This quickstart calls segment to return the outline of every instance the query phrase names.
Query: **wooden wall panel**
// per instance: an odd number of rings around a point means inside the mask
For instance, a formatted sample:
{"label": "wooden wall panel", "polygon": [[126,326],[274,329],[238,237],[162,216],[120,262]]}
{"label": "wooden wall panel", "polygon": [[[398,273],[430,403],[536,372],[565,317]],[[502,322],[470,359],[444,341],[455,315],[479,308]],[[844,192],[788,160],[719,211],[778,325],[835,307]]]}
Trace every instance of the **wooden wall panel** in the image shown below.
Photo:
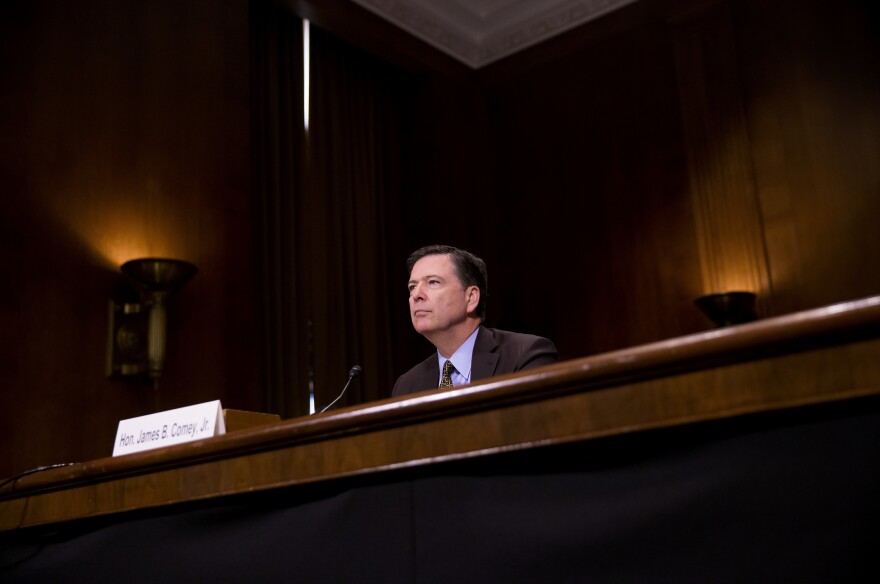
{"label": "wooden wall panel", "polygon": [[490,307],[501,327],[547,335],[555,340],[564,359],[697,331],[709,324],[692,303],[701,293],[700,267],[688,187],[672,47],[663,23],[635,4],[629,13],[626,29],[608,36],[596,34],[596,40],[538,65],[532,63],[517,75],[509,63],[503,76],[486,73],[493,81],[490,89],[491,141],[494,164],[493,200],[501,264],[494,267],[495,294]]}
{"label": "wooden wall panel", "polygon": [[832,5],[814,0],[767,3],[756,1],[644,0],[479,72],[489,87],[491,180],[497,247],[492,310],[498,325],[551,335],[565,358],[681,334],[710,326],[691,304],[699,294],[737,286],[757,290],[761,316],[772,316],[878,292],[880,273],[870,268],[880,260],[880,232],[872,225],[880,210],[880,173],[877,123],[880,116],[878,18],[867,1],[850,0]]}
{"label": "wooden wall panel", "polygon": [[[14,367],[3,367],[0,413],[0,476],[44,464],[88,459],[110,454],[117,420],[216,398],[235,409],[258,409],[253,259],[250,195],[247,2],[168,1],[145,3],[112,0],[80,3],[47,0],[4,4],[0,48],[3,70],[0,205],[0,257],[4,264],[0,352]],[[129,290],[118,265],[129,259],[151,255],[170,256],[195,262],[200,272],[169,304],[167,372],[157,392],[148,383],[105,379],[107,300]]]}
{"label": "wooden wall panel", "polygon": [[756,184],[761,205],[773,283],[774,309],[777,314],[875,293],[880,289],[880,238],[876,223],[880,213],[880,90],[880,23],[875,5],[865,0],[828,3],[810,0],[765,3],[755,0],[734,3],[739,51]]}
{"label": "wooden wall panel", "polygon": [[675,46],[676,68],[690,180],[690,190],[704,294],[733,291],[748,291],[758,294],[758,313],[765,312],[763,305],[772,296],[761,212],[754,183],[754,175],[732,19],[727,1],[715,1],[675,15],[670,20],[670,31]]}

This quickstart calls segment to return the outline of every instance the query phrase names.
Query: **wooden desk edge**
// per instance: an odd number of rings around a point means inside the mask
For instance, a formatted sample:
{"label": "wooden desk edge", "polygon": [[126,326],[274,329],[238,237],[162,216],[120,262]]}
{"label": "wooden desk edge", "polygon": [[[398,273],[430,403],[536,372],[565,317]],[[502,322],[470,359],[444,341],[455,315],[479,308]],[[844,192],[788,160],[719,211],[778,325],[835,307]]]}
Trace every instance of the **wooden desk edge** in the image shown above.
{"label": "wooden desk edge", "polygon": [[[756,354],[795,352],[875,336],[880,322],[880,296],[864,299],[724,329],[720,329],[565,362],[527,372],[505,376],[444,392],[427,392],[403,398],[392,398],[324,414],[295,419],[197,442],[115,458],[106,458],[26,476],[0,492],[0,505],[41,493],[236,457],[385,428],[404,426],[481,411],[645,380],[683,371],[696,370],[753,359]],[[798,402],[845,399],[876,393],[872,390],[844,392],[834,396],[818,396]],[[795,401],[777,407],[795,407]],[[685,422],[669,420],[668,425]]]}

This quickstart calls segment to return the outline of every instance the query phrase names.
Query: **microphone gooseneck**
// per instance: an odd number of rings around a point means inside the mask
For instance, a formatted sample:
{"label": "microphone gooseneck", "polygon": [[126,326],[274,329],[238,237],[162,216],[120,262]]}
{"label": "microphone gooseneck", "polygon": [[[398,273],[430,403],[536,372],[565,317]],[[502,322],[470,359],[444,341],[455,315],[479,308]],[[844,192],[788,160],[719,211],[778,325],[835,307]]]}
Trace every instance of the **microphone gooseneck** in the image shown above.
{"label": "microphone gooseneck", "polygon": [[349,372],[347,381],[338,397],[317,413],[323,413],[335,404],[344,394],[354,379],[359,376],[362,372],[362,368],[358,365],[354,365]]}

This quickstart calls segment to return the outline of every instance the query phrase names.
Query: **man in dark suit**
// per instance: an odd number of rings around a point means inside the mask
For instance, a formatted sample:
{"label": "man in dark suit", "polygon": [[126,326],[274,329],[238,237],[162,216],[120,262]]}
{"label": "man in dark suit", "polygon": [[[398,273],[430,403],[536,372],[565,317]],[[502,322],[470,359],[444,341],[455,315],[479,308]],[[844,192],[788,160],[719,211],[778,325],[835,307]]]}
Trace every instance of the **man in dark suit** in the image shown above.
{"label": "man in dark suit", "polygon": [[424,336],[437,348],[437,352],[398,378],[391,395],[398,396],[431,389],[452,387],[499,375],[521,371],[554,363],[557,359],[557,349],[550,340],[541,337],[493,329],[482,326],[485,315],[487,280],[487,270],[483,260],[466,251],[449,246],[432,245],[419,249],[409,257],[407,264],[410,274],[408,286],[411,318],[415,330]]}

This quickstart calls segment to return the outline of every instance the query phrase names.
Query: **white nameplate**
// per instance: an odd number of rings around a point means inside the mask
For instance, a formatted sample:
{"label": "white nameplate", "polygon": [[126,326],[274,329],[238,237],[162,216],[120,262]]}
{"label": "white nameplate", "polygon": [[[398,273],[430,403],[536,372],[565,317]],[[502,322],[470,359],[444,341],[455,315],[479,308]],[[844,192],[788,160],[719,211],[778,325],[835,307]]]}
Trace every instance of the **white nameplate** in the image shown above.
{"label": "white nameplate", "polygon": [[226,433],[220,400],[175,409],[120,421],[118,427],[113,456],[123,455],[197,440]]}

